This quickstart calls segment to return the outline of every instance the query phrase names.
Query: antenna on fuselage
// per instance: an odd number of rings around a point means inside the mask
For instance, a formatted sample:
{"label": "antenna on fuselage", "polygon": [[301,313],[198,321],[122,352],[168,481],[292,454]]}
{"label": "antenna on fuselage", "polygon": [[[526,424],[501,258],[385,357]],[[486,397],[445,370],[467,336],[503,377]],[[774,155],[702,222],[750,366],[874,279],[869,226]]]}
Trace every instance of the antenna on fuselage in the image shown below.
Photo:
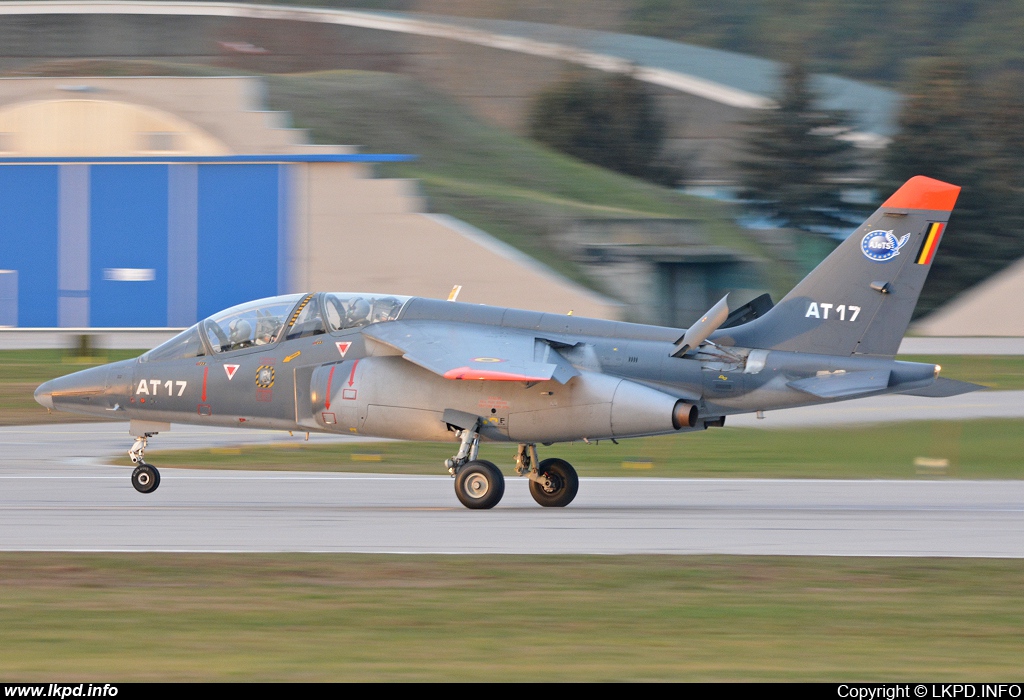
{"label": "antenna on fuselage", "polygon": [[446,301],[452,302],[456,301],[458,296],[462,289],[462,285],[454,285]]}

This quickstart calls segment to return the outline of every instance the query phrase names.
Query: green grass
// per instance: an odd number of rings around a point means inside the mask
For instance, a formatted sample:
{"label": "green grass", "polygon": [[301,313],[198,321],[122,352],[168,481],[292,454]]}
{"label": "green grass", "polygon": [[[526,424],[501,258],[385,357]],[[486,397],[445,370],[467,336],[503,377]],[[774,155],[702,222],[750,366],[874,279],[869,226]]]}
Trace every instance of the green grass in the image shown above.
{"label": "green grass", "polygon": [[753,681],[1004,681],[1019,677],[1024,610],[1024,560],[667,556],[514,556],[244,555],[7,553],[0,558],[0,679],[42,682],[211,681]]}
{"label": "green grass", "polygon": [[[962,422],[928,421],[843,428],[827,427],[770,430],[747,428],[712,429],[698,433],[627,440],[587,445],[580,443],[539,448],[541,458],[555,455],[572,463],[583,476],[799,478],[837,478],[841,479],[934,477],[1024,479],[1024,420],[1006,419]],[[377,442],[350,444],[315,445],[285,438],[279,445],[191,451],[162,451],[154,444],[147,454],[159,467],[372,472],[442,474],[442,462],[456,452],[456,443]],[[480,457],[494,462],[508,475],[513,475],[515,445],[484,443]],[[914,465],[916,458],[948,460],[948,467],[937,469]]]}
{"label": "green grass", "polygon": [[991,355],[969,356],[940,355],[928,356],[900,355],[898,360],[937,364],[942,367],[941,376],[947,378],[973,382],[986,386],[993,390],[1024,390],[1024,356],[1001,356]]}

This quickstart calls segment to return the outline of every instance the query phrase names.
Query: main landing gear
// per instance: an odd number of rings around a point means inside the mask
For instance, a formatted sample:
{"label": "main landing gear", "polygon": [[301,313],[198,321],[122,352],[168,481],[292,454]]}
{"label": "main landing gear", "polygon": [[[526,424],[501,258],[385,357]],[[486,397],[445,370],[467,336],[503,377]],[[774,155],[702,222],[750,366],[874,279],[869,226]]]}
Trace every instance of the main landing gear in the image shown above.
{"label": "main landing gear", "polygon": [[[447,460],[445,464],[449,472],[455,479],[455,491],[460,502],[469,509],[490,509],[498,504],[504,493],[504,477],[496,465],[489,461],[478,459],[479,441],[479,420],[469,429],[459,429],[457,435],[461,441],[460,449],[454,457]],[[545,507],[563,507],[572,502],[578,492],[579,482],[577,474],[572,465],[562,459],[548,459],[538,462],[536,444],[520,444],[516,457],[516,474],[530,479],[529,488],[531,495],[538,504]]]}
{"label": "main landing gear", "polygon": [[159,487],[160,481],[159,471],[155,467],[144,462],[144,454],[149,438],[158,433],[144,433],[142,437],[137,437],[134,444],[128,453],[132,461],[136,466],[131,475],[132,486],[140,493],[151,493]]}

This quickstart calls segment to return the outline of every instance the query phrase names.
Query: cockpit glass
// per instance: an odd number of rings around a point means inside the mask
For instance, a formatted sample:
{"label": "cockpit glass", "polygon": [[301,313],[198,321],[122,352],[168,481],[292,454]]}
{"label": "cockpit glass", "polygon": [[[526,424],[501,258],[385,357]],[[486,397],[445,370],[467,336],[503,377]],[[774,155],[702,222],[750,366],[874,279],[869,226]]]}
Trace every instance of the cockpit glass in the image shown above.
{"label": "cockpit glass", "polygon": [[370,324],[395,320],[410,297],[390,295],[330,293],[324,295],[324,307],[330,331],[336,331],[362,327]]}
{"label": "cockpit glass", "polygon": [[301,294],[294,294],[255,301],[233,307],[208,318],[202,323],[207,339],[215,353],[225,352],[266,345],[274,342],[288,319],[288,315],[298,301],[305,297]]}
{"label": "cockpit glass", "polygon": [[146,353],[140,359],[145,362],[150,361],[161,361],[205,356],[206,352],[200,336],[198,324],[175,336],[171,339]]}

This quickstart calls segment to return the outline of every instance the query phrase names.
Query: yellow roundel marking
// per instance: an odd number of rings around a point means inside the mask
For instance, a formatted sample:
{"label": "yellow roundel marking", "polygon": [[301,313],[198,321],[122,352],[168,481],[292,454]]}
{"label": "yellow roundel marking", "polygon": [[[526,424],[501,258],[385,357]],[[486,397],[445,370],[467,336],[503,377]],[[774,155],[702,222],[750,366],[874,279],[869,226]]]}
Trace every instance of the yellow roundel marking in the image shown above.
{"label": "yellow roundel marking", "polygon": [[492,363],[498,363],[506,361],[506,360],[498,358],[486,357],[477,357],[472,359],[473,362]]}

